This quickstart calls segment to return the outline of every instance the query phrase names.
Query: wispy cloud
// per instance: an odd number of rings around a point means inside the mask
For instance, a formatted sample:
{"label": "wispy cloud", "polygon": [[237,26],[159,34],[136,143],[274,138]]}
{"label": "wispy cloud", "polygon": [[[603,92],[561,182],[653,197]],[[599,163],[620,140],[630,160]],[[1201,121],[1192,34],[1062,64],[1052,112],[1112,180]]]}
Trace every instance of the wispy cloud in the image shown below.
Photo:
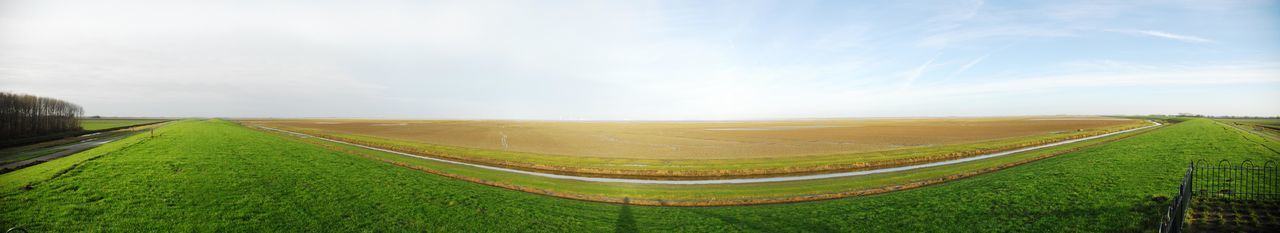
{"label": "wispy cloud", "polygon": [[968,70],[972,67],[983,61],[985,59],[991,55],[991,53],[988,53],[984,55],[965,64],[960,68],[952,74],[959,74],[964,72]]}
{"label": "wispy cloud", "polygon": [[1041,28],[1033,26],[1019,25],[1004,25],[1002,26],[984,27],[961,29],[953,30],[928,36],[916,41],[916,46],[928,48],[938,48],[956,44],[962,44],[985,41],[990,41],[1001,39],[1024,40],[1028,38],[1049,38],[1068,37],[1075,36],[1075,32],[1068,29],[1046,28]]}
{"label": "wispy cloud", "polygon": [[938,53],[923,64],[915,68],[912,72],[907,75],[904,87],[910,87],[918,78],[924,74],[933,63],[942,53]]}
{"label": "wispy cloud", "polygon": [[1196,36],[1176,34],[1162,31],[1152,30],[1116,30],[1105,30],[1107,31],[1134,35],[1138,35],[1147,36],[1180,41],[1190,43],[1213,43],[1214,40]]}
{"label": "wispy cloud", "polygon": [[[965,82],[940,82],[918,83],[910,88],[894,88],[868,86],[837,93],[814,92],[757,99],[752,106],[795,110],[779,113],[784,117],[842,117],[854,113],[858,116],[937,116],[938,111],[947,110],[949,116],[983,116],[1013,114],[1128,114],[1173,113],[1180,111],[1232,112],[1247,115],[1274,115],[1272,108],[1257,108],[1239,109],[1206,107],[1202,101],[1228,99],[1251,102],[1242,106],[1263,106],[1256,99],[1273,99],[1280,96],[1260,89],[1217,93],[1212,96],[1172,95],[1167,93],[1185,93],[1181,90],[1204,90],[1208,93],[1215,93],[1214,89],[1242,86],[1262,87],[1280,85],[1280,65],[1231,62],[1223,65],[1163,66],[1137,70],[1100,70],[1087,72],[1069,71],[1053,74],[1026,74],[1014,79],[990,79]],[[979,109],[982,111],[959,111],[963,109]],[[935,68],[942,61],[935,61]]]}
{"label": "wispy cloud", "polygon": [[1273,84],[1280,83],[1280,69],[1274,67],[1216,66],[1204,67],[1164,67],[1148,70],[1078,73],[1025,78],[991,82],[944,86],[936,87],[928,92],[937,95],[960,95],[982,93],[1011,92],[1031,92],[1048,89],[1077,88],[1151,87],[1179,85],[1221,85],[1244,84]]}

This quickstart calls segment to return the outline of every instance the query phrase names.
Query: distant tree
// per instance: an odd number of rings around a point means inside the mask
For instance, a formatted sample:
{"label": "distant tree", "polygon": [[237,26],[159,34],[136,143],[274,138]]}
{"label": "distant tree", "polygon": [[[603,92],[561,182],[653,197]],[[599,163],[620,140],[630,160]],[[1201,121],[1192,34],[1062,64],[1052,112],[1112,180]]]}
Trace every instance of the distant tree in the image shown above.
{"label": "distant tree", "polygon": [[78,118],[83,114],[83,110],[80,106],[64,101],[56,99],[16,93],[0,92],[0,141],[37,136],[45,134],[81,130]]}

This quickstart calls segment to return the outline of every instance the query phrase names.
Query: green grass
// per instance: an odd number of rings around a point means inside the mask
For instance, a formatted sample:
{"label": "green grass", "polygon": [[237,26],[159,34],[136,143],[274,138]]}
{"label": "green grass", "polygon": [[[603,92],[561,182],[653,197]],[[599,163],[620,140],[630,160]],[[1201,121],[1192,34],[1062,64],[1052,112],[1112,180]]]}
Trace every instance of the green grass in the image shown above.
{"label": "green grass", "polygon": [[[1048,232],[1074,231],[1097,232],[1152,231],[1167,203],[1153,202],[1152,195],[1173,196],[1186,163],[1195,159],[1276,159],[1280,156],[1260,145],[1277,142],[1249,140],[1253,135],[1206,120],[1192,120],[1124,140],[985,175],[929,187],[872,196],[825,201],[755,206],[682,208],[630,206],[559,199],[459,181],[336,152],[218,121],[182,122],[158,129],[155,140],[139,135],[72,156],[0,176],[0,226],[21,225],[33,232],[62,231],[412,231],[511,232],[751,231],[772,232],[812,231],[901,232],[989,232],[993,231]],[[30,191],[20,188],[34,182]]]}
{"label": "green grass", "polygon": [[80,124],[83,130],[95,130],[112,128],[126,126],[148,123],[159,121],[162,119],[81,119]]}

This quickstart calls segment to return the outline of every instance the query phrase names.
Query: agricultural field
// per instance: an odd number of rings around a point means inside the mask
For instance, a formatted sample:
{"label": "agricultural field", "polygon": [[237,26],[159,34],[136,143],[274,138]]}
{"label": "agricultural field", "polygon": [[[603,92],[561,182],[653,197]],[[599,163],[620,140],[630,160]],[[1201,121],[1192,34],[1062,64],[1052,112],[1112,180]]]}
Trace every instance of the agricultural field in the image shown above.
{"label": "agricultural field", "polygon": [[557,231],[561,232],[714,231],[762,232],[837,231],[954,232],[957,225],[973,231],[1057,232],[1066,231],[1105,232],[1150,231],[1159,219],[1188,161],[1198,160],[1280,159],[1280,155],[1268,149],[1276,143],[1211,120],[1196,119],[995,172],[927,187],[854,198],[786,204],[695,208],[638,206],[577,201],[503,189],[418,171],[336,150],[294,137],[252,129],[222,120],[181,121],[157,129],[155,138],[137,135],[58,160],[0,175],[0,214],[0,226],[21,226],[32,232],[61,231],[425,231]]}
{"label": "agricultural field", "polygon": [[291,139],[427,172],[510,189],[573,199],[643,205],[684,206],[712,206],[791,202],[828,199],[867,195],[919,187],[981,174],[1126,138],[1152,130],[1146,129],[1086,141],[956,164],[866,175],[797,181],[739,184],[708,184],[700,185],[597,182],[540,177],[435,161],[319,139],[269,131]]}
{"label": "agricultural field", "polygon": [[149,119],[127,118],[84,118],[80,120],[80,125],[83,130],[90,130],[88,131],[135,125],[161,121],[166,119]]}
{"label": "agricultural field", "polygon": [[1280,119],[1247,119],[1225,118],[1214,119],[1216,120],[1235,127],[1261,135],[1272,140],[1276,140],[1280,141]]}
{"label": "agricultural field", "polygon": [[296,120],[245,121],[247,125],[277,128],[349,142],[423,155],[506,167],[598,176],[690,178],[718,178],[859,170],[880,167],[889,167],[952,159],[1103,134],[1148,125],[1144,120],[1098,117],[1011,117],[1002,118],[859,119],[833,120],[714,122],[565,122],[543,121],[400,121],[378,120]]}

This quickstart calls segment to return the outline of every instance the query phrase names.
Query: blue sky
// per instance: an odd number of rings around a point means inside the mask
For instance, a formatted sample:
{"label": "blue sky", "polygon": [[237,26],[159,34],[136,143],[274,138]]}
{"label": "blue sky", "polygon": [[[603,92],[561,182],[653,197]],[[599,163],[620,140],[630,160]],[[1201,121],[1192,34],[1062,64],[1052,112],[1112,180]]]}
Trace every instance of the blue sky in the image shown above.
{"label": "blue sky", "polygon": [[44,1],[10,0],[0,5],[0,90],[56,97],[82,104],[90,114],[114,116],[295,117],[602,120],[694,120],[791,118],[1189,113],[1280,116],[1280,2],[1274,1],[699,1],[217,1]]}

